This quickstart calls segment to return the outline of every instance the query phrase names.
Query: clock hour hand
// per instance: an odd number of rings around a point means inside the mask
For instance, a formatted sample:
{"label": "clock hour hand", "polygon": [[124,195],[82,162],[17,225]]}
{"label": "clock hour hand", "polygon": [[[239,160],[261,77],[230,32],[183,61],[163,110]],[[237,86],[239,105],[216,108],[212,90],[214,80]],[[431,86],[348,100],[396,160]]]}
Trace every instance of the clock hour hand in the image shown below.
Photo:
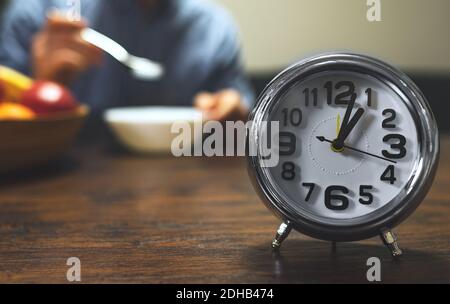
{"label": "clock hour hand", "polygon": [[[383,160],[396,164],[397,162],[387,158],[377,155],[355,148],[343,144],[343,148],[344,148],[370,156]],[[334,141],[329,140],[322,136],[318,136],[316,137],[319,141],[323,142],[327,142],[333,144]]]}

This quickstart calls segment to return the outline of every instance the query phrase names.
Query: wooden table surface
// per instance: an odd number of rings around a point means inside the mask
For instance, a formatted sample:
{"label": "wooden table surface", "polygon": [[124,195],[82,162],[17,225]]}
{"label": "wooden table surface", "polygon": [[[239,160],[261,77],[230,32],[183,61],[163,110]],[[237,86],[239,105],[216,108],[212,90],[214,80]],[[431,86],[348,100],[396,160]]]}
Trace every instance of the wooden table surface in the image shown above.
{"label": "wooden table surface", "polygon": [[306,237],[293,232],[277,255],[270,250],[270,242],[279,223],[258,199],[249,181],[243,159],[228,159],[140,157],[134,155],[111,153],[101,145],[76,148],[62,164],[32,173],[4,176],[0,180],[0,283],[66,283],[66,259],[77,256],[81,261],[82,283],[327,283],[366,282],[367,258],[374,256],[382,260],[382,281],[391,283],[428,282],[450,282],[450,136],[442,140],[440,169],[430,194],[416,212],[396,230],[405,254],[398,262],[393,260],[377,238],[361,242],[338,244],[336,253],[331,252],[329,243]]}

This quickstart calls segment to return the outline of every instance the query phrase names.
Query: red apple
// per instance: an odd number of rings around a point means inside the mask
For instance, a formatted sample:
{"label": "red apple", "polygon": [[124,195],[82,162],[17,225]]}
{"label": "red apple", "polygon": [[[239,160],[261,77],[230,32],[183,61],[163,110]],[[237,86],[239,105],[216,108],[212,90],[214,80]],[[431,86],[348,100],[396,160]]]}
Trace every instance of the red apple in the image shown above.
{"label": "red apple", "polygon": [[58,112],[65,112],[74,110],[78,107],[78,103],[68,89],[56,83],[47,81],[36,81],[29,90],[25,91],[22,96],[22,104],[26,106],[38,114],[42,114]]}

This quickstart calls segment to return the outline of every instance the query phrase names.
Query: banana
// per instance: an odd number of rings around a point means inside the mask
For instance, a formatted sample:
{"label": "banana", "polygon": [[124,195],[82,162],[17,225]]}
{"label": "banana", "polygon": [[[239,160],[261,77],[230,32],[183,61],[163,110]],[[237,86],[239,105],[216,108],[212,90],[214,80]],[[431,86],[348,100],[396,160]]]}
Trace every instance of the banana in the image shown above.
{"label": "banana", "polygon": [[0,121],[3,120],[29,120],[33,119],[37,116],[36,115],[33,111],[26,107],[20,104],[13,102],[1,102],[0,105]]}
{"label": "banana", "polygon": [[32,79],[10,68],[4,66],[0,66],[0,81],[3,85],[5,90],[5,99],[11,101],[20,102],[21,100],[22,93],[27,90],[31,87],[33,83]]}

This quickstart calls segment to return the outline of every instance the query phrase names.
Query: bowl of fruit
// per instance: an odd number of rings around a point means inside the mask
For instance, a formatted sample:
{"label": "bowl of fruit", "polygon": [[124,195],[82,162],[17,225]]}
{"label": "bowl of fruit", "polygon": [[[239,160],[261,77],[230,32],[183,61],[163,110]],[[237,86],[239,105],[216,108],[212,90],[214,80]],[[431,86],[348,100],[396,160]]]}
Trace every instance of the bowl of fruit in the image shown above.
{"label": "bowl of fruit", "polygon": [[0,65],[0,172],[8,172],[14,170],[28,168],[43,164],[61,155],[70,147],[82,125],[89,111],[87,107],[78,103],[68,89],[56,83],[47,81],[35,81],[9,68]]}

